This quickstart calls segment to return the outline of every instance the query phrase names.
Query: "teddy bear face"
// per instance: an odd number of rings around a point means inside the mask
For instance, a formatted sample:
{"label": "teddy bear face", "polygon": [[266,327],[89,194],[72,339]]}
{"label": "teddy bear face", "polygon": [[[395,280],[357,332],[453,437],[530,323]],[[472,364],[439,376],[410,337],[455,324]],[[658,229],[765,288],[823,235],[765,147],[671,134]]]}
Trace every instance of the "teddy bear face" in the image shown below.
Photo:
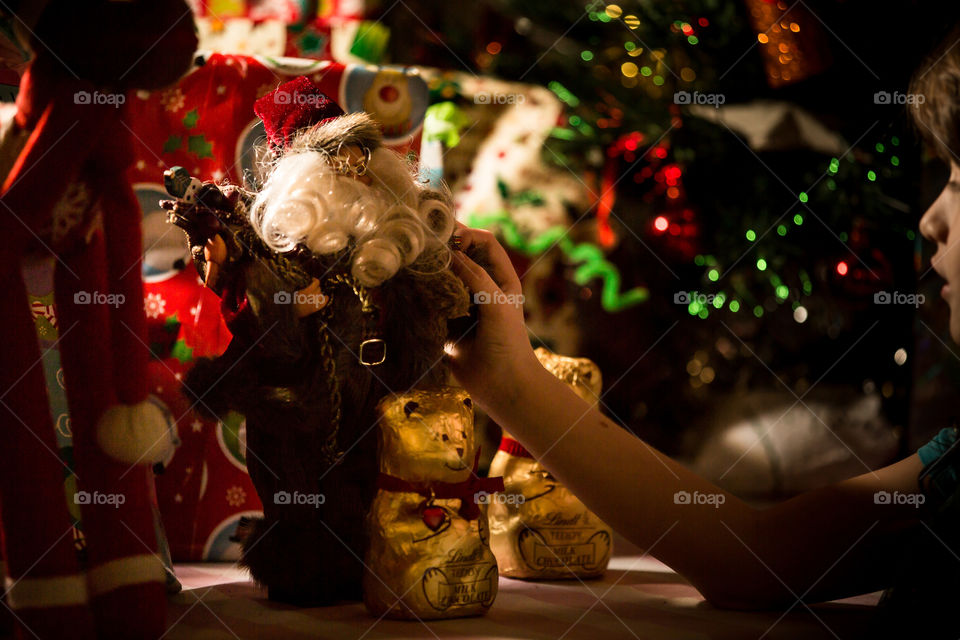
{"label": "teddy bear face", "polygon": [[599,367],[592,361],[586,358],[576,358],[559,355],[540,347],[534,351],[542,365],[556,377],[568,384],[574,392],[586,402],[592,405],[599,401],[602,384],[602,377]]}
{"label": "teddy bear face", "polygon": [[476,448],[473,424],[473,403],[464,389],[447,387],[434,390],[415,390],[402,394],[385,397],[377,407],[380,418],[380,468],[382,472],[412,482],[438,481],[445,482],[461,482],[471,475]]}

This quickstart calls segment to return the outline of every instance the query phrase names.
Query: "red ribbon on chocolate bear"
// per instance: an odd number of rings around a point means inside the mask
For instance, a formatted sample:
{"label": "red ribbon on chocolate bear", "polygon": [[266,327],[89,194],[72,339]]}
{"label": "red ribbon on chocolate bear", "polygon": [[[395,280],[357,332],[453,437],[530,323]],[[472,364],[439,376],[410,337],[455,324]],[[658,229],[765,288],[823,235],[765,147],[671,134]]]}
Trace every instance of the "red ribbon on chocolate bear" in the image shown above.
{"label": "red ribbon on chocolate bear", "polygon": [[480,492],[492,493],[504,491],[503,477],[483,478],[476,475],[480,454],[480,448],[478,447],[475,457],[471,475],[468,479],[458,483],[438,482],[412,482],[381,472],[378,477],[376,488],[387,491],[418,493],[426,498],[445,499],[461,499],[459,514],[467,520],[477,519],[480,515],[480,510],[475,500],[476,494]]}

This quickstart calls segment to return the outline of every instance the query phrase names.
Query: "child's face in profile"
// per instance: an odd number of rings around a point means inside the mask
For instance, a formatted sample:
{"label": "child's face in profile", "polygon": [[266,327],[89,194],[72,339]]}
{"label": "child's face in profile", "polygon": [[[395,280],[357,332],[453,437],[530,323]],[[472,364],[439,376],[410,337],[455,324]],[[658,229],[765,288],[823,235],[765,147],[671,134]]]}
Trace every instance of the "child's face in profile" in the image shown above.
{"label": "child's face in profile", "polygon": [[936,244],[936,251],[931,260],[932,267],[946,282],[941,293],[950,308],[950,333],[955,342],[960,343],[960,218],[960,167],[955,161],[951,161],[951,171],[949,181],[938,197],[924,214],[920,222],[920,232],[929,240]]}

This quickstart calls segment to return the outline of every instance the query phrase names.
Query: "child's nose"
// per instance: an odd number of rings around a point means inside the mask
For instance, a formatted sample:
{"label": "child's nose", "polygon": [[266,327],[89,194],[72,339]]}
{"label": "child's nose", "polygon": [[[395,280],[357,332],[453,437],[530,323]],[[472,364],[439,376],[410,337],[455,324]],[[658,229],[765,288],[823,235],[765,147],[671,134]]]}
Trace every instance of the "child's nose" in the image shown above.
{"label": "child's nose", "polygon": [[919,226],[919,230],[924,237],[932,242],[938,242],[945,243],[947,239],[949,228],[936,202],[924,214],[921,219]]}

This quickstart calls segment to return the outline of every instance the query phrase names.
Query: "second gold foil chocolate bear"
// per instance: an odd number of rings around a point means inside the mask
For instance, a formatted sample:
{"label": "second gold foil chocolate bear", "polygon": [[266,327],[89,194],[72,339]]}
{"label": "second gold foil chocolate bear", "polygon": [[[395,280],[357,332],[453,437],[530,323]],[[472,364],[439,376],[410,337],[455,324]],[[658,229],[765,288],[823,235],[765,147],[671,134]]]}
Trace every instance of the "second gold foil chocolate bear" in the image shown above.
{"label": "second gold foil chocolate bear", "polygon": [[[489,499],[488,516],[491,534],[491,546],[499,564],[501,574],[515,578],[539,579],[587,578],[602,575],[609,561],[612,545],[611,529],[594,514],[506,432],[500,447],[491,464],[489,476],[503,476],[505,492]],[[602,383],[600,369],[590,359],[559,356],[539,347],[535,352],[545,368],[565,382],[588,403],[595,404],[599,397]]]}
{"label": "second gold foil chocolate bear", "polygon": [[378,406],[380,427],[378,488],[368,518],[369,545],[364,580],[364,602],[373,615],[397,618],[428,619],[457,617],[482,614],[491,606],[498,592],[498,564],[490,548],[486,518],[475,501],[475,496],[492,494],[503,488],[501,480],[476,477],[477,450],[471,401],[465,390],[447,387],[437,390],[417,390],[384,398]]}

